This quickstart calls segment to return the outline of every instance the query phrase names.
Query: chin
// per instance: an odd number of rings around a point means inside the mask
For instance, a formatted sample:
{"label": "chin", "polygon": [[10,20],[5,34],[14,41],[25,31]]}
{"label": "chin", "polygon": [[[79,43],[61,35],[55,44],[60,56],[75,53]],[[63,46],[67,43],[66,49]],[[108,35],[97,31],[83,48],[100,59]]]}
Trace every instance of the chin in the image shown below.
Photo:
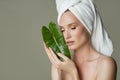
{"label": "chin", "polygon": [[76,48],[72,46],[68,47],[68,48],[73,51],[77,49]]}

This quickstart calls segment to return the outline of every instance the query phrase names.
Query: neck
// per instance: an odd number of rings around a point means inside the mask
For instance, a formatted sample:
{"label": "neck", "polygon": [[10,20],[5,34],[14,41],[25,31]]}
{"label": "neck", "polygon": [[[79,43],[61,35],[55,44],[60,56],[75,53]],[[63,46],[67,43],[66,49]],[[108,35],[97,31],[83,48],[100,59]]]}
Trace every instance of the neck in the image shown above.
{"label": "neck", "polygon": [[94,50],[91,45],[90,41],[85,44],[85,45],[78,49],[74,51],[74,55],[75,55],[80,58],[80,59],[85,60],[89,58],[90,58],[90,57],[94,52]]}

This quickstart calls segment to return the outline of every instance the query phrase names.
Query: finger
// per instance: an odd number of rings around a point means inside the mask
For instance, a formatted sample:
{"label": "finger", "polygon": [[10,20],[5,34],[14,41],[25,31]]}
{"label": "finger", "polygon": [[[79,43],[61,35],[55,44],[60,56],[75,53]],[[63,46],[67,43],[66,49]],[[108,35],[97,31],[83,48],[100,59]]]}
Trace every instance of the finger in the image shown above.
{"label": "finger", "polygon": [[60,61],[56,55],[50,47],[49,49],[50,50],[52,57],[53,55],[54,62],[55,60],[58,64]]}
{"label": "finger", "polygon": [[49,58],[53,65],[54,64],[55,65],[59,63],[60,61],[59,60],[53,51],[50,47],[48,48],[45,44],[44,42],[44,44],[45,50]]}
{"label": "finger", "polygon": [[50,52],[49,51],[45,43],[44,42],[44,47],[46,52]]}
{"label": "finger", "polygon": [[62,53],[58,53],[58,56],[62,58],[63,58],[64,61],[66,61],[70,59],[63,54]]}
{"label": "finger", "polygon": [[45,51],[46,49],[47,54],[50,54],[53,58],[57,60],[58,59],[54,52],[53,51],[50,47],[48,49],[47,47],[44,42]]}
{"label": "finger", "polygon": [[49,47],[48,49],[44,43],[44,47],[47,54],[49,58],[52,58],[51,51],[50,53]]}
{"label": "finger", "polygon": [[47,54],[49,58],[53,65],[53,62],[55,65],[55,62],[53,61],[55,61],[52,55],[50,50],[46,45],[44,42],[44,47]]}

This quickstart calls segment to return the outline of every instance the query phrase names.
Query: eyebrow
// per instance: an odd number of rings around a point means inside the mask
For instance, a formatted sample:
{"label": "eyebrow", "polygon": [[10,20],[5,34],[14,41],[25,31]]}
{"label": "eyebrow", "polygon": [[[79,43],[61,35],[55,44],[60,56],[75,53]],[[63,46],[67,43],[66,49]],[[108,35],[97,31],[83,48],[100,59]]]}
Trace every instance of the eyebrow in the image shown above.
{"label": "eyebrow", "polygon": [[[79,23],[73,22],[69,24],[66,26],[76,25]],[[61,28],[64,26],[59,26]]]}
{"label": "eyebrow", "polygon": [[73,22],[73,23],[68,24],[69,26],[73,25],[77,25],[78,23]]}

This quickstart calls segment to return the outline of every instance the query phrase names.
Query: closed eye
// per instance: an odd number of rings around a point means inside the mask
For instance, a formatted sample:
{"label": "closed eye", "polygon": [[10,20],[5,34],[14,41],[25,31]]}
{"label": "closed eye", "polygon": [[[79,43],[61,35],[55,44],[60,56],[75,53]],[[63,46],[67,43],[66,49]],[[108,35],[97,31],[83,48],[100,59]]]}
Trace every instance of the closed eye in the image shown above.
{"label": "closed eye", "polygon": [[64,31],[65,30],[61,30],[62,34]]}
{"label": "closed eye", "polygon": [[76,29],[76,27],[71,27],[72,30]]}
{"label": "closed eye", "polygon": [[65,30],[64,29],[60,29],[61,32],[63,33]]}

